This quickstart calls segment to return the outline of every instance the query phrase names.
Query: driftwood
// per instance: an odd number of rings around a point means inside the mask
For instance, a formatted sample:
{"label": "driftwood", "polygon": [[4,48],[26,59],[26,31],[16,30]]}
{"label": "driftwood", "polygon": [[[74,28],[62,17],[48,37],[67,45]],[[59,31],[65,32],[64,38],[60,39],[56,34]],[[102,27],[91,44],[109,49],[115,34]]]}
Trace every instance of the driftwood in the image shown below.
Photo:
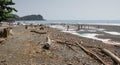
{"label": "driftwood", "polygon": [[105,65],[107,65],[99,56],[86,49],[86,48],[77,42],[75,43],[85,52],[89,55],[94,57],[94,58],[98,60]]}
{"label": "driftwood", "polygon": [[50,49],[50,45],[47,43],[41,48],[48,50]]}
{"label": "driftwood", "polygon": [[44,27],[42,26],[38,29],[43,30],[44,30]]}
{"label": "driftwood", "polygon": [[3,28],[5,29],[0,30],[0,37],[4,37],[4,38],[8,36],[8,32],[7,28]]}
{"label": "driftwood", "polygon": [[48,32],[44,31],[38,31],[32,30],[30,31],[35,33],[42,34],[46,34]]}
{"label": "driftwood", "polygon": [[45,45],[44,44],[43,49],[49,50],[50,48],[51,43],[52,45],[52,41],[49,36],[47,36],[46,41],[47,41]]}
{"label": "driftwood", "polygon": [[2,28],[4,29],[0,30],[0,37],[4,37],[5,38],[9,36],[9,35],[13,35],[13,33],[12,28]]}
{"label": "driftwood", "polygon": [[0,38],[0,43],[6,40],[5,38]]}
{"label": "driftwood", "polygon": [[56,42],[61,44],[65,44],[73,46],[77,46],[78,45],[67,43],[66,41],[56,40]]}
{"label": "driftwood", "polygon": [[13,35],[14,34],[12,28],[8,28],[8,35]]}
{"label": "driftwood", "polygon": [[77,46],[72,44],[71,44],[64,41],[59,40],[55,41],[60,44],[66,45],[67,47],[75,52],[78,52],[76,50],[71,47],[72,46]]}
{"label": "driftwood", "polygon": [[118,57],[114,54],[108,50],[104,48],[105,49],[101,49],[103,52],[110,56],[113,60],[119,64],[120,64],[120,58]]}
{"label": "driftwood", "polygon": [[66,44],[67,47],[77,53],[77,51],[70,46],[72,45],[68,45]]}
{"label": "driftwood", "polygon": [[47,42],[50,46],[52,43],[52,41],[48,35],[47,37]]}

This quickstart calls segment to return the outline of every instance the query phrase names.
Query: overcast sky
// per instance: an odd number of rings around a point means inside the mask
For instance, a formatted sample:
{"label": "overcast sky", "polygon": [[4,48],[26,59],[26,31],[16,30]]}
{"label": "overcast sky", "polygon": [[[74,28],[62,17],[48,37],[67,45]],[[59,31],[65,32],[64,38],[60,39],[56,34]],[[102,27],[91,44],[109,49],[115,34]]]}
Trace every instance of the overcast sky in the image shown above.
{"label": "overcast sky", "polygon": [[20,16],[22,16],[34,14],[41,14],[45,19],[50,20],[120,20],[120,0],[12,0],[16,3],[15,8],[19,11],[16,13]]}

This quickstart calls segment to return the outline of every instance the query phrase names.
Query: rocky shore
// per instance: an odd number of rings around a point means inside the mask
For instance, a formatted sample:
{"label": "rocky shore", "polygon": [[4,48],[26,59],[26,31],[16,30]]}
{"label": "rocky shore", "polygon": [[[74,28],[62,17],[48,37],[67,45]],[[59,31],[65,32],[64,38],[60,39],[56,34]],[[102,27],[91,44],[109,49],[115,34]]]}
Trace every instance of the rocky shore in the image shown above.
{"label": "rocky shore", "polygon": [[[118,45],[114,45],[106,44],[100,41],[88,38],[82,37],[75,35],[69,33],[61,32],[62,31],[55,28],[51,28],[47,26],[42,25],[38,26],[28,26],[28,28],[25,27],[27,26],[20,25],[18,26],[12,27],[14,34],[7,37],[7,38],[4,42],[0,43],[0,65],[100,65],[104,64],[109,65],[117,65],[118,63],[108,55],[100,50],[103,49],[103,48],[108,50],[115,54],[116,56],[120,58],[120,46]],[[82,48],[78,45],[76,44],[79,43],[82,47]],[[87,49],[87,52],[84,50],[83,49],[83,48]],[[102,63],[100,59],[103,59],[101,60],[103,61]],[[97,55],[97,59],[95,56]],[[99,60],[98,58],[98,57],[100,58]]]}

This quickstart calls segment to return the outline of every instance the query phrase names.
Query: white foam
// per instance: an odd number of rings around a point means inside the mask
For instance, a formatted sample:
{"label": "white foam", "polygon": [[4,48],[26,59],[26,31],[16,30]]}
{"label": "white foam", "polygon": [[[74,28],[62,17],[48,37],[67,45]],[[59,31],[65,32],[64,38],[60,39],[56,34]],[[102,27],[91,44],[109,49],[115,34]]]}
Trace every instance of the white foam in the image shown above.
{"label": "white foam", "polygon": [[86,31],[82,29],[80,30],[78,31]]}
{"label": "white foam", "polygon": [[111,41],[110,40],[112,39],[105,39],[97,38],[96,35],[100,35],[101,34],[90,33],[86,33],[80,34],[75,31],[63,31],[61,32],[65,32],[69,33],[83,37],[93,39],[101,41],[107,44],[118,45],[120,45],[120,43],[119,42]]}
{"label": "white foam", "polygon": [[86,31],[92,32],[96,32],[96,30],[88,30]]}
{"label": "white foam", "polygon": [[62,30],[66,30],[64,29],[66,28],[60,25],[53,25],[49,27],[56,28]]}
{"label": "white foam", "polygon": [[104,31],[106,29],[101,29],[103,28],[99,29],[96,30],[100,31]]}
{"label": "white foam", "polygon": [[89,33],[86,33],[78,35],[80,36],[93,39],[98,40],[103,42],[106,41],[111,40],[109,39],[105,39],[97,38],[96,35],[100,35],[101,34]]}
{"label": "white foam", "polygon": [[120,33],[119,32],[107,31],[103,31],[106,33],[114,35],[120,35]]}
{"label": "white foam", "polygon": [[81,35],[75,31],[61,31],[63,32],[70,33],[76,35]]}
{"label": "white foam", "polygon": [[95,36],[100,34],[90,33],[88,33],[80,34],[75,31],[61,31],[64,32],[70,33],[76,35],[87,38],[89,38],[101,41],[103,42],[111,40],[109,39],[104,39],[98,38]]}

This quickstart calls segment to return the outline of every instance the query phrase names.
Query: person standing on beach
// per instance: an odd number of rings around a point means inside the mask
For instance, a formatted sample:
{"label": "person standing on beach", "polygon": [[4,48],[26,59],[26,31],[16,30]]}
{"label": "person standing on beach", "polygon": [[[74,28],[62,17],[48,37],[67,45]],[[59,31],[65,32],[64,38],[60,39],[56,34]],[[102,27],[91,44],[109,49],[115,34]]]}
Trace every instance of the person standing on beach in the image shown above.
{"label": "person standing on beach", "polygon": [[69,25],[67,25],[67,32],[69,29]]}
{"label": "person standing on beach", "polygon": [[78,30],[77,28],[78,32],[80,29],[80,25],[78,23]]}
{"label": "person standing on beach", "polygon": [[25,25],[25,29],[28,29],[28,27],[29,26]]}

